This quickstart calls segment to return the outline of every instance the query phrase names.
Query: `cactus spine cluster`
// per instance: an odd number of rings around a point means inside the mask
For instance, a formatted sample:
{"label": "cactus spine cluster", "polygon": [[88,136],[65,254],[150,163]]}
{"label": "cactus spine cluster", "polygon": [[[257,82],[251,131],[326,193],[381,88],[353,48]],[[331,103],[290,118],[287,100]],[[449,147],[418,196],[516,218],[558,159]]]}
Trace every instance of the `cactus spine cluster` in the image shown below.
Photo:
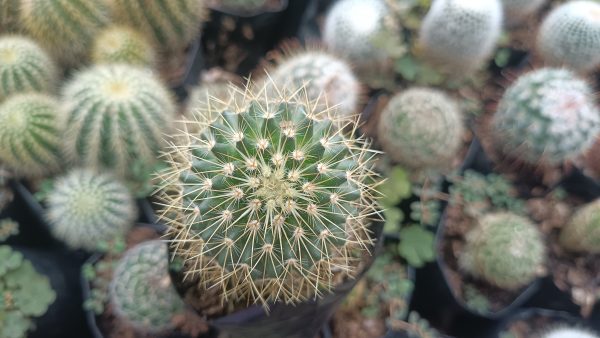
{"label": "cactus spine cluster", "polygon": [[482,66],[492,54],[501,33],[503,16],[500,0],[435,0],[423,21],[419,35],[421,48],[425,57],[448,72],[459,73],[472,71]]}
{"label": "cactus spine cluster", "polygon": [[479,224],[466,234],[466,244],[459,258],[459,265],[463,270],[477,278],[483,279],[490,284],[508,290],[521,288],[531,282],[538,274],[545,261],[545,247],[538,229],[526,218],[507,212],[486,214],[479,220]]}
{"label": "cactus spine cluster", "polygon": [[117,316],[124,319],[137,329],[143,332],[159,332],[171,328],[173,316],[184,311],[184,306],[171,281],[168,270],[169,263],[168,259],[167,246],[164,242],[157,240],[140,243],[126,252],[119,262],[113,274],[113,278],[109,290],[109,297]]}
{"label": "cactus spine cluster", "polygon": [[541,338],[598,338],[599,336],[587,330],[576,328],[560,327],[549,331],[541,336]]}
{"label": "cactus spine cluster", "polygon": [[153,67],[156,62],[156,52],[145,36],[131,28],[124,26],[109,26],[102,31],[96,39],[92,48],[91,58],[93,62],[97,64],[106,63],[122,63],[140,66]]}
{"label": "cactus spine cluster", "polygon": [[502,4],[504,9],[504,17],[506,22],[509,26],[518,24],[526,20],[529,16],[533,14],[543,6],[546,2],[546,0],[502,0]]}
{"label": "cactus spine cluster", "polygon": [[56,181],[54,186],[47,198],[47,213],[46,217],[51,225],[51,230],[54,236],[72,248],[93,251],[98,248],[99,243],[107,242],[119,236],[123,236],[133,223],[137,215],[137,209],[133,198],[127,187],[109,174],[100,174],[88,169],[75,169]]}
{"label": "cactus spine cluster", "polygon": [[442,92],[437,90],[424,88],[411,88],[394,96],[382,113],[378,122],[378,137],[383,149],[390,158],[404,166],[418,170],[435,169],[441,169],[448,166],[461,146],[464,128],[461,113],[456,103]]}
{"label": "cactus spine cluster", "polygon": [[14,93],[34,91],[39,92],[47,92],[52,90],[55,85],[57,78],[57,71],[53,62],[43,49],[30,39],[25,37],[14,35],[0,37],[0,102],[10,95]]}
{"label": "cactus spine cluster", "polygon": [[62,96],[66,108],[65,135],[64,142],[68,159],[78,164],[96,168],[101,167],[114,169],[120,176],[126,176],[131,173],[132,162],[136,161],[144,165],[150,165],[156,161],[156,157],[163,144],[163,133],[169,130],[175,111],[175,107],[170,94],[161,82],[149,70],[120,64],[98,65],[82,71],[74,76],[65,87]]}
{"label": "cactus spine cluster", "polygon": [[562,230],[560,236],[560,244],[567,249],[574,252],[582,252],[592,254],[596,254],[600,253],[600,199],[584,206],[578,210]]}
{"label": "cactus spine cluster", "polygon": [[164,175],[164,211],[161,216],[168,226],[174,252],[185,261],[187,278],[198,281],[198,288],[215,287],[220,290],[224,300],[255,302],[265,304],[271,301],[293,303],[312,297],[318,297],[333,288],[335,271],[355,275],[359,258],[371,241],[366,231],[375,212],[373,190],[379,181],[373,171],[374,153],[362,139],[358,139],[335,126],[342,124],[311,110],[311,103],[299,96],[289,97],[272,96],[264,87],[256,97],[246,96],[243,104],[225,110],[218,120],[201,128],[202,132],[186,137],[192,141],[185,147],[174,145],[167,154],[173,159],[172,170]]}
{"label": "cactus spine cluster", "polygon": [[593,71],[600,66],[600,3],[593,1],[571,1],[560,6],[553,10],[543,22],[538,33],[537,46],[540,55],[548,64],[556,66],[567,66],[579,72]]}
{"label": "cactus spine cluster", "polygon": [[532,165],[541,162],[556,164],[579,155],[592,146],[600,129],[600,113],[594,105],[594,97],[590,87],[569,70],[545,68],[522,75],[504,94],[492,121],[492,128],[497,146],[505,153]]}
{"label": "cactus spine cluster", "polygon": [[0,105],[0,160],[7,166],[20,176],[33,177],[38,177],[56,172],[61,167],[60,150],[61,139],[59,124],[60,117],[62,114],[58,102],[51,97],[37,93],[14,94]]}

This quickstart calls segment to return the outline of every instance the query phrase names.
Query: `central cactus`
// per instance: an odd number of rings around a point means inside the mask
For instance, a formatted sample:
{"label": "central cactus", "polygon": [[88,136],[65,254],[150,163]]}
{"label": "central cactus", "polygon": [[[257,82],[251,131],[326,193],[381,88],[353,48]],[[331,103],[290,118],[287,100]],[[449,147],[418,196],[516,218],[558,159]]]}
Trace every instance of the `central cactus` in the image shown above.
{"label": "central cactus", "polygon": [[[198,288],[219,287],[224,300],[259,302],[279,301],[293,303],[312,297],[317,297],[334,286],[334,276],[354,275],[362,254],[367,250],[371,241],[367,227],[376,213],[373,194],[378,181],[373,171],[374,153],[365,141],[345,134],[338,126],[345,123],[325,117],[300,95],[290,98],[262,98],[257,100],[247,95],[242,103],[225,110],[215,122],[203,126],[199,134],[185,135],[191,142],[186,146],[173,146],[168,154],[173,162],[172,170],[164,174],[166,207],[162,217],[168,222],[174,252],[186,262],[185,274],[198,282]],[[264,88],[261,93],[271,93]]]}

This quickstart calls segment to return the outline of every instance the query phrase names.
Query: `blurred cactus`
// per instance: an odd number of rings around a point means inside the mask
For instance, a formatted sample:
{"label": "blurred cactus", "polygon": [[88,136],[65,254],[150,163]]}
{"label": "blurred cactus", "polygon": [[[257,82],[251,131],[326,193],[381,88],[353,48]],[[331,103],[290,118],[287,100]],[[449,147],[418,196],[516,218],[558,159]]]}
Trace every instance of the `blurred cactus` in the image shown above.
{"label": "blurred cactus", "polygon": [[122,63],[140,66],[153,67],[156,62],[156,53],[151,44],[147,41],[145,36],[126,26],[107,26],[97,37],[92,48],[92,52],[91,57],[93,62],[97,64],[104,63]]}
{"label": "blurred cactus", "polygon": [[599,336],[587,330],[579,328],[559,327],[550,330],[547,332],[541,335],[541,338],[598,338]]}
{"label": "blurred cactus", "polygon": [[571,251],[592,254],[596,254],[600,253],[600,200],[597,200],[584,206],[575,213],[571,219],[562,230],[560,236],[560,244],[567,249]]}
{"label": "blurred cactus", "polygon": [[505,23],[509,26],[513,26],[521,23],[526,20],[530,16],[540,9],[546,2],[546,0],[502,0],[502,4],[504,9],[504,13]]}
{"label": "blurred cactus", "polygon": [[220,9],[245,13],[259,13],[272,1],[268,0],[215,0],[214,5]]}

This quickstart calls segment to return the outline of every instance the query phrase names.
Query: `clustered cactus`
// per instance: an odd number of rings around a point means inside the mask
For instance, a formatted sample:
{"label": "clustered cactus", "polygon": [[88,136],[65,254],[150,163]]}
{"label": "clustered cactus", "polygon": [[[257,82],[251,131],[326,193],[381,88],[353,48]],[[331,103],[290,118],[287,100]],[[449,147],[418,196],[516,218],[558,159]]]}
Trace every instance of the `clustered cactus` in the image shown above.
{"label": "clustered cactus", "polygon": [[438,90],[423,88],[411,88],[394,96],[381,114],[378,124],[378,137],[383,149],[390,158],[404,166],[415,170],[438,169],[446,167],[455,156],[460,147],[464,130],[461,112],[454,101]]}
{"label": "clustered cactus", "polygon": [[504,16],[505,20],[508,25],[513,25],[521,23],[538,10],[546,3],[546,0],[502,0],[502,3],[504,11]]}
{"label": "clustered cactus", "polygon": [[125,234],[132,224],[137,216],[137,210],[134,199],[128,189],[114,177],[109,174],[96,172],[86,169],[76,169],[57,179],[52,190],[47,197],[47,218],[51,226],[52,234],[71,248],[95,251],[101,243],[105,243]]}
{"label": "clustered cactus", "polygon": [[600,199],[586,205],[579,209],[561,231],[560,238],[560,244],[567,249],[574,252],[580,252],[592,254],[596,254],[600,253]]}
{"label": "clustered cactus", "polygon": [[537,48],[544,61],[553,66],[566,66],[580,72],[592,71],[600,66],[600,3],[593,1],[571,1],[556,8],[546,17],[539,30],[537,41]]}
{"label": "clustered cactus", "polygon": [[129,27],[125,26],[113,25],[115,26],[109,26],[100,32],[95,41],[92,47],[91,56],[92,61],[96,64],[107,63],[122,63],[140,66],[153,67],[156,62],[156,52],[146,37]]}
{"label": "clustered cactus", "polygon": [[117,316],[125,320],[138,330],[144,332],[159,332],[171,328],[173,316],[181,313],[185,310],[183,302],[173,286],[168,270],[169,261],[166,244],[158,239],[139,244],[128,250],[120,260],[113,274],[113,278],[109,288],[109,298]]}
{"label": "clustered cactus", "polygon": [[570,71],[562,69],[543,68],[526,74],[518,78],[516,82],[508,88],[504,94],[492,121],[492,129],[497,146],[506,154],[533,165],[543,162],[556,164],[580,155],[592,145],[600,130],[600,113],[594,104],[593,92],[587,84]]}
{"label": "clustered cactus", "polygon": [[560,327],[551,330],[543,334],[540,338],[597,338],[599,336],[587,330],[579,328]]}

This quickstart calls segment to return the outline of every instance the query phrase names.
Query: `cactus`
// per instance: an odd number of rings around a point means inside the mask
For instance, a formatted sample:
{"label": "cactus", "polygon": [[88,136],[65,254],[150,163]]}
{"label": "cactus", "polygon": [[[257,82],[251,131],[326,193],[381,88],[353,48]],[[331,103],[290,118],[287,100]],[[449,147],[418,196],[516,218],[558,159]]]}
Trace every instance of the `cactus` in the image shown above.
{"label": "cactus", "polygon": [[13,93],[28,92],[32,91],[41,92],[47,92],[52,90],[57,81],[57,73],[56,68],[53,62],[43,49],[30,39],[25,37],[14,35],[0,37],[0,102]]}
{"label": "cactus", "polygon": [[465,235],[466,244],[459,257],[459,265],[463,270],[477,278],[483,279],[490,284],[503,289],[510,290],[518,289],[530,283],[539,273],[545,261],[545,249],[541,235],[535,225],[525,218],[508,212],[486,214],[479,220],[479,224]]}
{"label": "cactus", "polygon": [[233,90],[232,85],[225,81],[220,81],[212,83],[207,83],[191,88],[186,107],[185,116],[191,119],[199,119],[203,121],[212,121],[225,109],[231,104],[230,100]]}
{"label": "cactus", "polygon": [[13,33],[18,31],[18,22],[20,6],[20,0],[0,0],[0,34],[7,33]]}
{"label": "cactus", "polygon": [[539,31],[537,41],[537,49],[542,58],[550,65],[559,66],[564,65],[583,73],[592,71],[600,66],[600,4],[595,1],[571,1],[556,8],[544,19]]}
{"label": "cactus", "polygon": [[546,332],[542,336],[541,334],[541,338],[598,338],[600,337],[590,331],[579,328],[559,327]]}
{"label": "cactus", "polygon": [[137,209],[133,198],[127,187],[109,174],[100,174],[88,169],[74,169],[64,176],[58,179],[47,197],[47,212],[46,217],[51,226],[51,231],[54,236],[72,248],[93,251],[98,248],[99,243],[106,242],[123,235],[132,225],[137,215]]}
{"label": "cactus", "polygon": [[454,73],[471,72],[482,66],[492,54],[501,33],[503,16],[500,0],[438,0],[433,3],[422,24],[419,35],[419,42],[424,56],[429,60],[438,65],[446,71]]}
{"label": "cactus", "polygon": [[600,253],[600,200],[597,200],[584,206],[578,210],[562,230],[560,236],[560,244],[565,248],[574,252],[582,252],[592,254],[596,254]]}
{"label": "cactus", "polygon": [[504,16],[506,23],[510,26],[516,25],[526,20],[529,16],[533,14],[543,6],[546,2],[546,0],[502,0],[502,3],[504,11]]}
{"label": "cactus", "polygon": [[91,58],[94,63],[123,63],[140,66],[153,67],[156,62],[156,53],[146,37],[134,30],[126,26],[120,26],[116,25],[105,28],[96,39],[92,48]]}
{"label": "cactus", "polygon": [[497,147],[508,155],[534,165],[543,162],[554,164],[576,157],[591,147],[600,129],[600,113],[593,103],[594,99],[593,92],[586,83],[570,71],[561,69],[544,68],[523,75],[505,92],[492,121],[492,130]]}
{"label": "cactus", "polygon": [[461,113],[453,100],[438,90],[423,88],[411,88],[394,96],[390,101],[380,116],[378,124],[378,137],[384,151],[395,161],[406,167],[417,170],[436,169],[447,167],[455,156],[462,143],[462,135],[464,130]]}
{"label": "cactus", "polygon": [[109,10],[105,0],[89,1],[55,0],[30,0],[21,2],[21,24],[26,32],[36,39],[59,63],[65,66],[71,66],[81,64],[88,56],[90,45],[100,30],[108,21]]}
{"label": "cactus", "polygon": [[62,164],[60,157],[60,136],[59,119],[62,114],[58,103],[54,98],[38,93],[27,93],[10,96],[0,107],[0,159],[6,166],[14,171],[18,176],[33,177],[38,177],[51,174],[59,170]]}
{"label": "cactus", "polygon": [[269,4],[270,0],[217,0],[216,5],[220,8],[228,10],[232,10],[239,11],[246,13],[255,13],[259,12]]}
{"label": "cactus", "polygon": [[334,286],[334,271],[354,276],[361,255],[371,242],[366,229],[375,213],[374,192],[379,181],[372,170],[375,154],[362,139],[357,139],[336,127],[342,121],[334,121],[317,111],[312,112],[310,103],[300,95],[289,97],[273,96],[264,87],[255,98],[247,91],[244,103],[225,110],[217,121],[203,127],[201,133],[185,136],[192,141],[186,146],[173,146],[167,154],[172,163],[171,170],[162,177],[165,209],[160,216],[169,225],[168,234],[173,241],[172,250],[185,261],[184,275],[198,282],[197,289],[212,287],[220,291],[224,300],[256,302],[265,305],[272,300],[293,303],[312,297],[319,297]]}
{"label": "cactus", "polygon": [[137,161],[145,166],[150,167],[156,160],[156,156],[163,143],[163,133],[168,130],[174,116],[175,108],[171,95],[163,85],[150,71],[130,66],[129,65],[98,65],[76,74],[64,88],[63,99],[66,108],[65,135],[65,152],[68,159],[75,163],[95,168],[101,167],[114,169],[118,175],[124,177],[132,175],[132,162]]}
{"label": "cactus", "polygon": [[163,331],[171,327],[173,316],[184,311],[184,306],[171,281],[168,270],[169,263],[166,244],[158,239],[139,244],[128,250],[120,260],[114,271],[112,281],[109,288],[109,299],[117,316],[125,320],[138,330],[146,333]]}

